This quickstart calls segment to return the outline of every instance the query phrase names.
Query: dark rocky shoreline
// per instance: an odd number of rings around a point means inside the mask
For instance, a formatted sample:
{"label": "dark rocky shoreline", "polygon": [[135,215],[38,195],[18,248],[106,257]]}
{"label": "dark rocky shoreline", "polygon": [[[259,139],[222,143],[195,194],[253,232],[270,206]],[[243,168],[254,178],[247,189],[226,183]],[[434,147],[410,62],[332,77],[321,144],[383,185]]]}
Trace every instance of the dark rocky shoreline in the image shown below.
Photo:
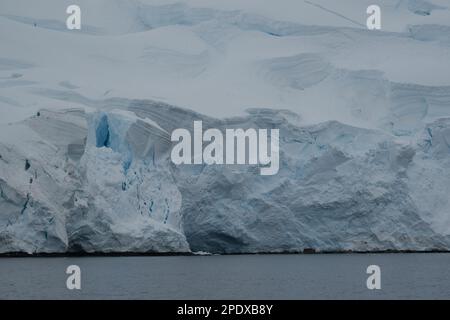
{"label": "dark rocky shoreline", "polygon": [[304,251],[292,252],[278,252],[236,253],[222,253],[218,254],[214,253],[201,253],[203,254],[184,252],[111,252],[107,253],[99,252],[90,253],[86,252],[47,253],[36,253],[30,254],[21,252],[3,253],[0,254],[0,258],[22,258],[45,257],[53,258],[58,257],[136,257],[143,256],[141,257],[150,256],[205,256],[220,255],[224,256],[231,255],[291,255],[314,254],[391,254],[423,253],[450,253],[450,250],[426,250],[422,251],[410,250],[387,250],[365,251],[354,251],[350,250],[344,251],[325,251],[303,250]]}

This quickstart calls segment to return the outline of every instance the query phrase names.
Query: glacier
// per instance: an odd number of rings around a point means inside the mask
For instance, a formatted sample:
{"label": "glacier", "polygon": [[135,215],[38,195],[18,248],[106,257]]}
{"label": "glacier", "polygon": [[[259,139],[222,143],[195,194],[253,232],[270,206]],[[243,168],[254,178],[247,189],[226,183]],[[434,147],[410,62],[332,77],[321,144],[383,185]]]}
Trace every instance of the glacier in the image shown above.
{"label": "glacier", "polygon": [[[0,144],[1,200],[0,236],[0,252],[172,252],[179,253],[195,251],[219,253],[272,252],[301,252],[308,249],[319,251],[448,250],[450,243],[450,226],[447,211],[449,199],[445,188],[450,184],[450,118],[442,118],[424,127],[411,139],[402,139],[379,130],[363,129],[332,121],[304,127],[291,120],[300,117],[287,110],[249,109],[247,116],[224,119],[215,119],[184,109],[152,101],[119,100],[115,106],[87,113],[80,109],[58,110],[41,110],[38,115],[9,127],[11,136],[21,131],[22,143],[14,145]],[[280,129],[280,172],[273,176],[260,176],[257,166],[174,165],[170,159],[171,140],[169,132],[178,127],[185,127],[194,120],[202,120],[205,126],[213,128],[265,128],[276,127]],[[61,127],[66,134],[60,135]]]}
{"label": "glacier", "polygon": [[[56,0],[1,0],[0,9],[0,254],[17,253],[237,253],[419,251],[450,251],[450,243],[450,65],[450,6],[447,0],[379,0],[383,18],[381,31],[369,31],[364,27],[369,0],[264,1],[150,0],[79,0],[83,13],[83,29],[72,33],[65,28],[65,4]],[[258,166],[173,165],[170,158],[172,130],[179,128],[191,130],[194,121],[202,121],[204,128],[280,129],[280,170],[275,176],[260,176]]]}

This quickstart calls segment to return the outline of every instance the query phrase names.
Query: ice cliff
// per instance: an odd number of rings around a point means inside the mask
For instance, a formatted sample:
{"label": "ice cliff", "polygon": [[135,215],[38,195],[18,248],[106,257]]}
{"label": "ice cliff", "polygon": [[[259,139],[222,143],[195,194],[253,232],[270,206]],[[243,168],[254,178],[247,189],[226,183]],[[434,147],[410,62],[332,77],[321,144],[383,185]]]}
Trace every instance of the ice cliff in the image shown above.
{"label": "ice cliff", "polygon": [[[442,118],[425,126],[407,139],[376,130],[362,129],[331,121],[309,126],[302,126],[300,117],[289,111],[265,109],[250,109],[247,116],[224,119],[215,119],[187,110],[156,102],[121,99],[101,102],[107,106],[88,113],[78,109],[52,111],[42,110],[31,118],[8,127],[8,135],[20,137],[20,144],[0,143],[0,251],[29,253],[79,251],[86,252],[174,252],[205,251],[217,253],[302,251],[311,248],[319,251],[426,250],[448,250],[450,246],[450,220],[447,213],[449,199],[446,191],[450,183],[450,118]],[[260,176],[256,166],[173,165],[170,160],[170,132],[176,128],[192,128],[193,120],[202,120],[205,127],[222,128],[280,128],[280,172],[273,176]]]}

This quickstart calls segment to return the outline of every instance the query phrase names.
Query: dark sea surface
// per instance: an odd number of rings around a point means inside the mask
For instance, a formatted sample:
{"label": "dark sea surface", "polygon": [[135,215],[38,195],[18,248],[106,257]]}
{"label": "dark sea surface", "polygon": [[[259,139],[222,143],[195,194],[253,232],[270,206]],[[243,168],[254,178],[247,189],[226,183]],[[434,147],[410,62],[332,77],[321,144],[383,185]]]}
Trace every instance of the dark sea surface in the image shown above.
{"label": "dark sea surface", "polygon": [[[388,254],[334,254],[258,255],[194,256],[93,257],[66,257],[0,258],[0,299],[450,299],[450,253],[390,253]],[[78,265],[81,269],[81,290],[69,290],[66,286],[67,275],[66,268],[70,265]],[[368,290],[365,282],[369,276],[366,272],[368,265],[378,265],[381,269],[381,290]]]}

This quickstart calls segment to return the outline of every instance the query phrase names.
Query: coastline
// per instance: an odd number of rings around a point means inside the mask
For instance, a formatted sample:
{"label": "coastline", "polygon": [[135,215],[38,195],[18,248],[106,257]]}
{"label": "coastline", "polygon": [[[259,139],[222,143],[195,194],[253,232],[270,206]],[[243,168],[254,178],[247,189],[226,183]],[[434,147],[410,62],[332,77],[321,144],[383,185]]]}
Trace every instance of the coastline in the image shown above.
{"label": "coastline", "polygon": [[247,255],[322,255],[337,254],[341,255],[358,254],[390,254],[427,253],[450,253],[450,250],[386,250],[364,251],[355,251],[351,250],[339,251],[312,251],[304,250],[302,251],[294,252],[290,251],[282,252],[256,252],[234,253],[201,253],[201,254],[193,252],[106,252],[75,252],[53,253],[31,253],[31,254],[22,252],[0,253],[0,258],[40,258],[44,257],[49,258],[80,257],[140,257],[177,256],[224,256]]}

